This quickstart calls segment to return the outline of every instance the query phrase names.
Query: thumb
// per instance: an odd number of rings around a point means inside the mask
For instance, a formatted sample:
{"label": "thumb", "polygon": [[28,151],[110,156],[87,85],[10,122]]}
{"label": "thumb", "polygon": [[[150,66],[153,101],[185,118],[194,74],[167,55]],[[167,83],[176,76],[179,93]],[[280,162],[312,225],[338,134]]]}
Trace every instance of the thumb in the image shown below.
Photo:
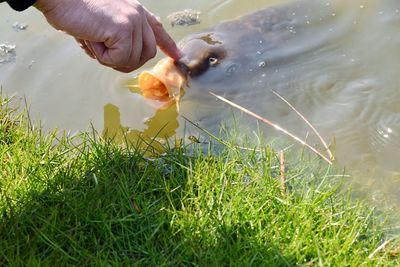
{"label": "thumb", "polygon": [[154,33],[155,38],[158,46],[164,53],[175,60],[177,60],[181,57],[181,53],[177,46],[175,42],[166,31],[161,23],[161,22],[158,21],[156,17],[149,12],[146,12],[146,14],[147,20]]}

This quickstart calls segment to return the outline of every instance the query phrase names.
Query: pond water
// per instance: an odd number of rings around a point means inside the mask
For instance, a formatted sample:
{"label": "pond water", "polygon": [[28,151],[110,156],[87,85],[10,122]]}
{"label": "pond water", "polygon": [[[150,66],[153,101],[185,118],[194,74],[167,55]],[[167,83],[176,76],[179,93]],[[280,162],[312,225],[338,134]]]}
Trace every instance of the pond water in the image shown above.
{"label": "pond water", "polygon": [[[290,108],[270,92],[276,90],[304,114],[326,139],[335,141],[335,153],[339,166],[345,166],[350,173],[355,186],[368,194],[369,198],[380,202],[385,199],[398,211],[400,204],[400,77],[397,72],[400,68],[400,2],[396,0],[342,0],[320,1],[302,1],[294,7],[290,3],[288,9],[295,26],[286,27],[292,36],[279,44],[280,39],[271,40],[273,49],[268,52],[274,60],[265,62],[264,71],[258,71],[249,79],[237,80],[231,91],[227,85],[207,88],[207,75],[194,80],[181,102],[180,113],[211,131],[216,131],[220,122],[232,115],[231,109],[208,95],[206,90],[213,90],[257,112],[300,136],[306,137],[309,131],[304,124]],[[143,132],[154,136],[169,121],[163,132],[167,135],[182,134],[183,119],[179,117],[174,106],[165,111],[158,111],[126,85],[141,71],[150,68],[164,55],[160,54],[142,68],[130,74],[123,74],[106,68],[85,56],[71,38],[50,28],[39,13],[33,9],[20,13],[12,12],[4,3],[0,8],[0,44],[7,44],[12,51],[0,63],[0,84],[7,95],[25,96],[30,105],[31,116],[41,119],[46,129],[57,127],[73,132],[90,129],[91,125],[100,132],[106,130],[111,133],[122,127],[134,137]],[[243,1],[238,0],[156,1],[145,0],[141,2],[161,18],[170,34],[178,41],[189,34],[204,30],[224,20],[275,5],[287,3],[291,1],[267,0]],[[201,11],[201,23],[188,27],[173,27],[168,24],[166,17],[173,12],[189,8]],[[255,126],[250,118],[243,116],[244,130]],[[270,137],[282,136],[264,126],[263,130]],[[29,27],[16,27],[15,22],[26,23]],[[317,142],[310,137],[310,143]]]}

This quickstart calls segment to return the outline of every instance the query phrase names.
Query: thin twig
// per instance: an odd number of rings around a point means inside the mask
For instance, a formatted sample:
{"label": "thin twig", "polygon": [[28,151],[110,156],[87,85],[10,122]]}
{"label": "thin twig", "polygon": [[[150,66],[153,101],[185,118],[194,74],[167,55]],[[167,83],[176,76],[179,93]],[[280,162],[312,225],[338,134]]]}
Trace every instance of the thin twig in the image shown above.
{"label": "thin twig", "polygon": [[281,193],[283,197],[285,197],[287,196],[286,189],[286,185],[285,168],[285,164],[284,151],[280,151],[279,153],[280,169],[280,173],[281,189]]}
{"label": "thin twig", "polygon": [[217,98],[222,101],[244,112],[269,125],[279,131],[280,131],[289,136],[296,141],[305,146],[318,155],[331,165],[332,165],[332,161],[308,144],[303,140],[293,134],[282,128],[278,125],[259,115],[239,105],[228,100],[223,97],[216,94],[212,92],[208,92]]}
{"label": "thin twig", "polygon": [[330,159],[333,161],[334,161],[334,157],[327,144],[325,141],[316,129],[300,112],[289,102],[282,96],[280,94],[273,90],[271,90],[272,92],[273,93],[283,101],[293,110],[297,113],[300,117],[313,131],[320,140],[328,154]]}

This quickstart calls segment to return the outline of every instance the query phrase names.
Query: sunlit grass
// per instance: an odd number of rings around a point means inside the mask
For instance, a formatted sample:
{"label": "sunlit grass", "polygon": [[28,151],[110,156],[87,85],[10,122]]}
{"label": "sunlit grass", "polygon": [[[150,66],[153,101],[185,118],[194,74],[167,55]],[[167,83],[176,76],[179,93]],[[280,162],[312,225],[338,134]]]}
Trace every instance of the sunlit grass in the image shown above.
{"label": "sunlit grass", "polygon": [[349,192],[343,189],[340,176],[332,175],[334,171],[319,159],[298,159],[289,150],[286,161],[287,196],[282,196],[279,175],[279,161],[277,153],[266,144],[260,151],[243,150],[230,143],[230,139],[224,139],[225,145],[216,151],[215,147],[192,144],[176,148],[166,148],[165,154],[149,159],[143,155],[143,145],[117,145],[94,134],[83,133],[73,138],[53,133],[45,134],[31,126],[25,113],[18,114],[7,107],[7,99],[1,99],[0,119],[0,265],[21,266],[63,266],[67,265],[86,266],[120,265],[175,266],[189,265],[214,266],[230,265],[241,266],[282,266],[305,265],[336,266],[395,266],[400,264],[399,257],[390,253],[397,240],[368,258],[387,238],[383,228],[383,217],[372,209],[351,199]]}

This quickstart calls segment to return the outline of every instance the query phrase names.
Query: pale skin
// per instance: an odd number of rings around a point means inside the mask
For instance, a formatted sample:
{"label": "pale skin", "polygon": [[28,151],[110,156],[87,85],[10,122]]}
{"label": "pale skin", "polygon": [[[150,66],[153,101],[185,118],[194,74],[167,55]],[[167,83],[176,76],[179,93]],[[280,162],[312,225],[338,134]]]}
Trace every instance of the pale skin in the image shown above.
{"label": "pale skin", "polygon": [[74,37],[87,54],[91,57],[98,60],[102,64],[123,72],[130,72],[140,67],[147,61],[155,56],[157,50],[157,46],[168,56],[176,60],[180,58],[180,53],[175,43],[154,15],[147,10],[137,0],[37,0],[35,7],[43,13],[49,23],[55,28],[65,32]]}

